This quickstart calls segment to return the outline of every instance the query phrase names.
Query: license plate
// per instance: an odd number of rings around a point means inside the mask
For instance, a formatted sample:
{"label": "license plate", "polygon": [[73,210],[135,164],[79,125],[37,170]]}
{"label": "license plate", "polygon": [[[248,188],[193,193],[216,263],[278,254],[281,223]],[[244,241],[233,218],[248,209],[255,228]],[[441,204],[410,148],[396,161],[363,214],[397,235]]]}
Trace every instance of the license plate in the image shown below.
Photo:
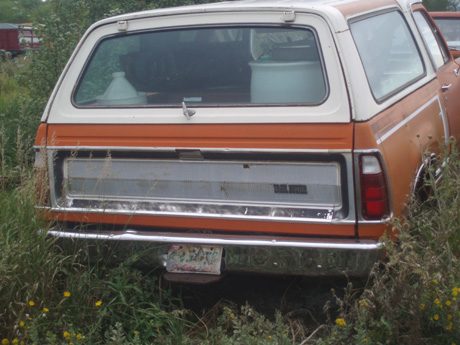
{"label": "license plate", "polygon": [[221,274],[222,251],[222,247],[216,246],[186,245],[172,245],[168,253],[168,258],[166,266],[167,271],[173,273],[196,273],[217,275]]}

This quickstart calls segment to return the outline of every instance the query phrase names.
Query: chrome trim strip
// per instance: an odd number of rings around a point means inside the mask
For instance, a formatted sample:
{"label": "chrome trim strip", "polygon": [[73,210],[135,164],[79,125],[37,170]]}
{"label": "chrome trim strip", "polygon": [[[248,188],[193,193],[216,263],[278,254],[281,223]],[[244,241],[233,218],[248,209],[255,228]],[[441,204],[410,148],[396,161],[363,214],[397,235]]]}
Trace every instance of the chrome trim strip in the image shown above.
{"label": "chrome trim strip", "polygon": [[377,220],[364,220],[362,219],[358,220],[358,222],[359,226],[366,225],[372,225],[387,224],[389,223],[393,216],[393,213],[391,213],[391,216]]}
{"label": "chrome trim strip", "polygon": [[439,100],[437,95],[436,95],[426,103],[419,108],[413,113],[403,120],[377,140],[377,144],[379,145],[398,130],[404,126],[410,121],[423,111],[425,109],[437,100],[438,100],[439,105],[440,104]]}
{"label": "chrome trim strip", "polygon": [[55,177],[54,171],[54,167],[55,151],[50,149],[47,156],[48,160],[48,171],[49,179],[50,197],[51,205],[56,205],[57,200],[56,199]]}
{"label": "chrome trim strip", "polygon": [[48,150],[63,150],[102,151],[108,150],[113,151],[125,151],[129,152],[134,151],[147,151],[170,152],[176,152],[176,150],[198,150],[204,152],[219,152],[242,153],[285,153],[351,153],[352,149],[274,149],[236,148],[214,148],[192,147],[126,147],[122,146],[118,147],[112,146],[35,146],[32,147],[37,150],[44,148]]}
{"label": "chrome trim strip", "polygon": [[259,221],[299,223],[322,224],[329,224],[346,225],[355,224],[355,220],[351,219],[338,220],[333,218],[328,219],[314,218],[302,218],[284,217],[276,216],[272,217],[256,216],[246,216],[226,214],[189,213],[169,212],[129,210],[115,210],[99,208],[84,208],[62,207],[42,207],[41,209],[57,212],[78,213],[97,213],[102,214],[125,215],[131,216],[136,215],[162,216],[171,217],[195,218],[218,219],[245,220],[250,221]]}
{"label": "chrome trim strip", "polygon": [[253,246],[282,247],[309,248],[335,249],[350,250],[376,250],[381,249],[384,243],[370,240],[367,241],[363,240],[359,241],[355,240],[342,240],[327,242],[315,241],[307,242],[299,241],[277,240],[277,238],[259,240],[251,239],[208,238],[179,235],[175,236],[160,235],[150,234],[146,235],[135,230],[130,229],[120,234],[112,234],[90,233],[75,232],[54,230],[50,230],[46,233],[56,237],[89,240],[102,240],[135,241],[169,243],[182,243],[193,244],[216,245]]}
{"label": "chrome trim strip", "polygon": [[444,108],[442,104],[440,99],[438,98],[439,107],[440,111],[440,116],[443,124],[444,134],[444,144],[447,145],[448,145],[449,140],[450,136],[450,131],[447,114],[446,115],[447,110],[448,109]]}

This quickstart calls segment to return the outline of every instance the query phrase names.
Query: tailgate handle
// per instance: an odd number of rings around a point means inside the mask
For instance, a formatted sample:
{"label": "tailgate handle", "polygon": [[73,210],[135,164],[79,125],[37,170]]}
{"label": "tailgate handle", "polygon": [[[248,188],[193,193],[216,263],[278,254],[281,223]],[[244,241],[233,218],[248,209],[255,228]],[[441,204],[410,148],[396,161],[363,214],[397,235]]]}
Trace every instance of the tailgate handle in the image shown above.
{"label": "tailgate handle", "polygon": [[446,91],[453,85],[451,84],[447,84],[442,86],[442,91]]}

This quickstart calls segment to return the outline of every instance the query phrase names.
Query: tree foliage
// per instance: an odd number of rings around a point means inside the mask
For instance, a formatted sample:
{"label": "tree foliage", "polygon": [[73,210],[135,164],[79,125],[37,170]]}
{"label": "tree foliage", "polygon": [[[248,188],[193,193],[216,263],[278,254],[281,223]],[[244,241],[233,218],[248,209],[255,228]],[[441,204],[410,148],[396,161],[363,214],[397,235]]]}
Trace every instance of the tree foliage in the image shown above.
{"label": "tree foliage", "polygon": [[[86,19],[90,22],[112,14],[123,13],[152,8],[159,8],[212,2],[212,0],[100,0],[96,1],[86,0],[75,0],[86,7],[91,10],[87,14]],[[0,0],[0,22],[5,23],[21,23],[30,22],[41,23],[46,20],[49,16],[55,14],[55,8],[57,3],[66,4],[71,8],[70,1],[42,0]]]}
{"label": "tree foliage", "polygon": [[[90,25],[100,19],[118,14],[154,8],[198,3],[213,2],[209,0],[162,0],[158,1],[146,0],[100,0],[96,1],[88,0],[48,0],[46,4],[49,13],[43,17],[38,26],[38,34],[42,39],[43,44],[41,49],[33,54],[32,64],[25,79],[31,89],[36,91],[37,100],[42,106],[39,111],[41,111],[66,63],[79,40]],[[22,0],[24,4],[29,3],[32,9],[36,0]],[[36,8],[41,9],[42,5]]]}
{"label": "tree foliage", "polygon": [[5,23],[22,23],[39,22],[49,14],[51,9],[50,2],[45,2],[41,0],[2,0],[0,3],[0,22]]}
{"label": "tree foliage", "polygon": [[[16,108],[27,118],[24,122],[28,125],[23,127],[24,135],[29,138],[33,138],[38,124],[46,104],[57,81],[72,52],[80,39],[89,26],[99,19],[119,14],[161,7],[176,6],[197,3],[213,2],[210,0],[161,0],[157,1],[147,0],[49,0],[44,3],[39,0],[22,0],[13,2],[18,5],[20,1],[23,8],[27,7],[37,15],[37,35],[42,38],[42,48],[38,51],[28,53],[27,59],[30,63],[20,79],[25,88],[34,91],[25,97],[21,97]],[[32,147],[32,139],[25,146]],[[43,14],[38,18],[39,13]]]}
{"label": "tree foliage", "polygon": [[458,0],[423,0],[423,3],[425,7],[426,7],[428,11],[456,11],[460,9],[460,5]]}

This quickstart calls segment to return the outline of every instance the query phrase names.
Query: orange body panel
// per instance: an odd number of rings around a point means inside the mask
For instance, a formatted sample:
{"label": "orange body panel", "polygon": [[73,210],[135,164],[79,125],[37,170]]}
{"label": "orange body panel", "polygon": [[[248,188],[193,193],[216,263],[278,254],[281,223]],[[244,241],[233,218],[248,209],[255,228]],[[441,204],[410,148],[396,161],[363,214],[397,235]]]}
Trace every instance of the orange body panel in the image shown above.
{"label": "orange body panel", "polygon": [[343,16],[346,17],[358,14],[367,12],[379,7],[384,7],[389,6],[394,4],[394,1],[382,0],[374,0],[370,1],[362,2],[351,4],[346,2],[342,5],[336,5],[337,9],[342,12]]}
{"label": "orange body panel", "polygon": [[293,235],[299,235],[324,236],[325,234],[336,237],[355,237],[355,229],[354,225],[311,224],[274,222],[245,221],[239,220],[227,220],[207,218],[161,217],[157,217],[136,215],[132,216],[91,213],[71,213],[51,212],[50,217],[55,220],[75,222],[110,224],[119,224],[128,226],[140,226],[160,228],[163,227],[181,229],[181,228],[192,229],[207,229],[245,233],[255,232],[256,233],[267,233],[284,235],[288,234]]}
{"label": "orange body panel", "polygon": [[41,123],[38,128],[34,145],[39,147],[42,146],[47,145],[47,141],[48,141],[47,137],[47,133],[48,125],[45,123]]}
{"label": "orange body panel", "polygon": [[353,123],[345,124],[264,124],[202,125],[112,125],[80,125],[50,124],[48,131],[48,145],[57,146],[93,146],[116,147],[191,147],[214,148],[243,148],[266,149],[351,150],[353,137],[352,133]]}
{"label": "orange body panel", "polygon": [[[356,124],[355,150],[366,150],[374,147],[379,149],[384,156],[393,198],[394,215],[397,216],[403,212],[412,193],[411,186],[415,180],[416,173],[422,164],[421,156],[426,152],[440,153],[439,143],[443,141],[444,135],[444,127],[443,122],[448,120],[439,114],[442,112],[439,98],[432,99],[437,90],[437,82],[433,81],[396,105],[384,111],[367,122]],[[360,228],[360,235],[365,233]]]}
{"label": "orange body panel", "polygon": [[371,224],[367,224],[365,225],[359,226],[359,239],[379,240],[385,233],[386,231],[389,235],[394,233],[390,232],[391,228],[391,224],[377,224],[373,225]]}

